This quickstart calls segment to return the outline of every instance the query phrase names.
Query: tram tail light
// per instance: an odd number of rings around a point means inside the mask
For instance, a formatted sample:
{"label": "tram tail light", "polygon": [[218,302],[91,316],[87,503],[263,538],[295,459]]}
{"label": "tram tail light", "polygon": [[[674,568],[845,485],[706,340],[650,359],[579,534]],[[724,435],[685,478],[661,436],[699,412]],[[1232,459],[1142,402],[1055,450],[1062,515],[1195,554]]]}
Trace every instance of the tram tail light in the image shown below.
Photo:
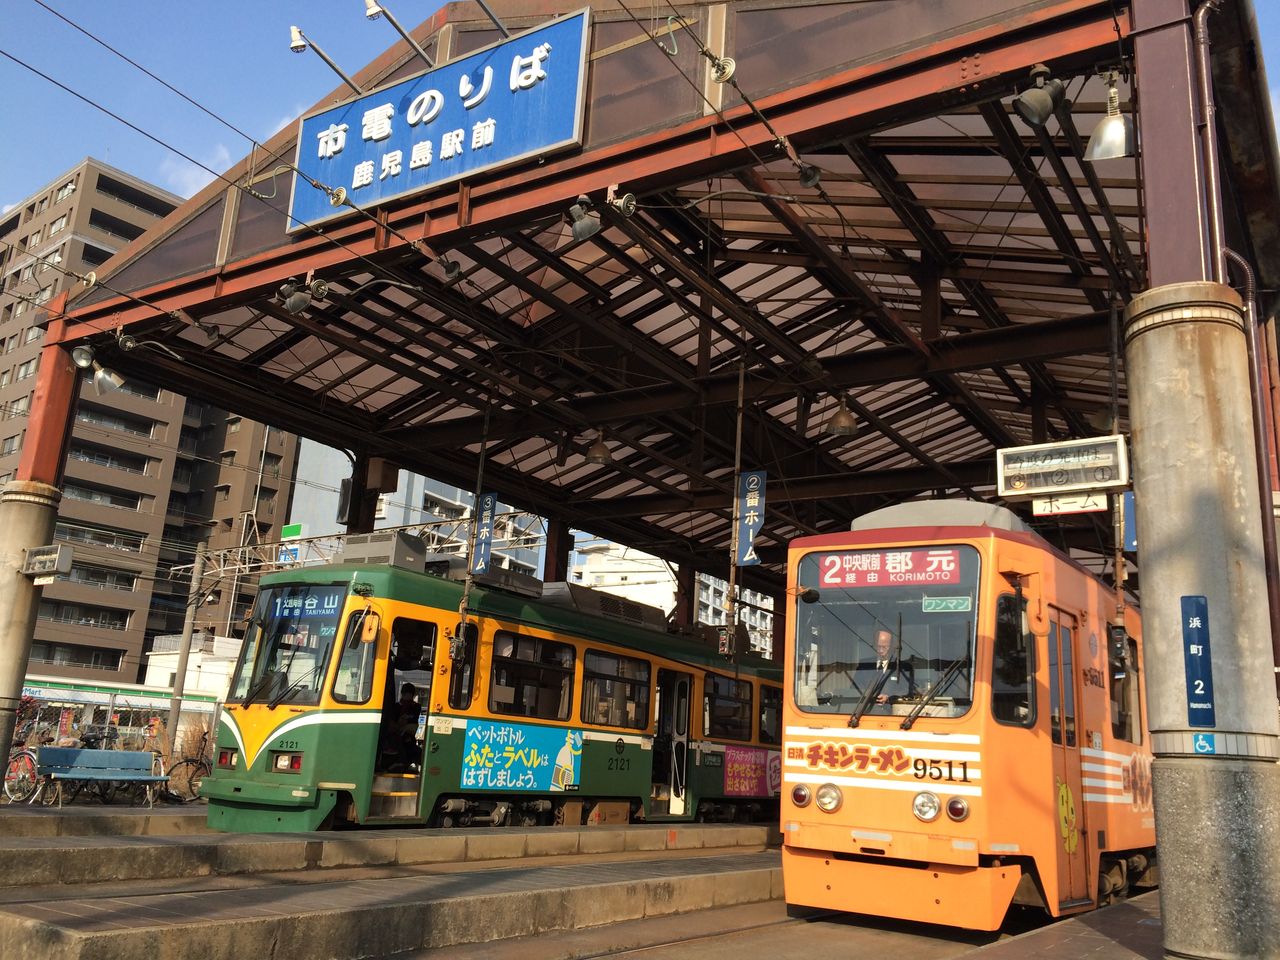
{"label": "tram tail light", "polygon": [[804,784],[799,784],[792,788],[791,796],[793,804],[798,807],[803,807],[807,806],[812,798],[811,792],[808,786]]}
{"label": "tram tail light", "polygon": [[954,821],[959,822],[965,820],[969,814],[969,805],[962,797],[951,797],[946,804],[946,811],[949,818]]}

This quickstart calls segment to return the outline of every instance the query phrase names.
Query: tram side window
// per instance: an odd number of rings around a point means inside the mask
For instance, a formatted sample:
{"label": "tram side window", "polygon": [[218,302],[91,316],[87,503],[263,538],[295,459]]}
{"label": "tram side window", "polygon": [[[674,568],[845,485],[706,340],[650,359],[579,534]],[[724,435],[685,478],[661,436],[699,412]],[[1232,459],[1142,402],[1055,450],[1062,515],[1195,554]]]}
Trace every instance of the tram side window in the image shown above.
{"label": "tram side window", "polygon": [[760,690],[759,738],[762,743],[777,744],[781,742],[781,730],[780,726],[782,693],[780,689],[762,684]]}
{"label": "tram side window", "polygon": [[1142,742],[1138,688],[1138,658],[1136,641],[1128,637],[1121,637],[1112,641],[1109,658],[1110,700],[1113,736],[1117,739],[1137,744]]}
{"label": "tram side window", "polygon": [[1036,718],[1034,649],[1034,635],[1030,629],[1026,614],[1025,598],[1019,611],[1016,597],[1004,594],[998,599],[993,661],[992,688],[992,709],[994,718],[1001,723],[1031,727]]}
{"label": "tram side window", "polygon": [[350,618],[346,637],[334,680],[333,695],[335,701],[349,703],[365,703],[370,699],[373,689],[377,649],[376,638],[366,641],[364,635],[368,610],[355,612]]}
{"label": "tram side window", "polygon": [[647,661],[587,649],[584,655],[581,719],[584,723],[643,729],[648,726],[650,690],[650,666]]}
{"label": "tram side window", "polygon": [[473,694],[478,629],[475,623],[467,623],[464,628],[461,624],[451,641],[449,654],[452,664],[449,692],[449,706],[454,709],[465,709],[470,706]]}
{"label": "tram side window", "polygon": [[489,709],[492,713],[567,721],[571,708],[575,648],[567,644],[500,631],[494,637]]}
{"label": "tram side window", "polygon": [[707,674],[704,698],[704,729],[708,736],[729,739],[746,741],[751,739],[752,708],[752,688],[750,682],[734,679],[716,674]]}

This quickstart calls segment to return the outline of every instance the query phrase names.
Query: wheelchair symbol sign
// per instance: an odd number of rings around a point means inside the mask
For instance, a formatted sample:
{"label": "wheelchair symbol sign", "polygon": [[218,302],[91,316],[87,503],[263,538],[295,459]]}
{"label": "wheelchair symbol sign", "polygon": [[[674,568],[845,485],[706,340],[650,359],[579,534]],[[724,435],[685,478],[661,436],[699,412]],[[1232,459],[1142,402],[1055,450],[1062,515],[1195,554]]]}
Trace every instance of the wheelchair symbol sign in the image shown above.
{"label": "wheelchair symbol sign", "polygon": [[1216,754],[1216,739],[1215,735],[1199,733],[1195,735],[1193,739],[1193,749],[1196,754]]}

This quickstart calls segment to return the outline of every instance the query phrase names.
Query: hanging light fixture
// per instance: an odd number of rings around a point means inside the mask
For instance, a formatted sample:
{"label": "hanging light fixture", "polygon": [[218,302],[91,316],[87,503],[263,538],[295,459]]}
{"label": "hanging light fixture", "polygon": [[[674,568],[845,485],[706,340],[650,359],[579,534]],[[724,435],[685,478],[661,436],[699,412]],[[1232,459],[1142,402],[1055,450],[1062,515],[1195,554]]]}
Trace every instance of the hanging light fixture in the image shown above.
{"label": "hanging light fixture", "polygon": [[585,454],[585,459],[587,463],[595,465],[606,465],[613,462],[613,456],[603,437],[603,432],[600,432],[595,440],[587,450]]}
{"label": "hanging light fixture", "polygon": [[293,279],[283,284],[278,291],[278,297],[282,302],[285,310],[292,315],[296,315],[309,307],[314,299],[325,299],[329,292],[329,286],[324,280],[314,280],[307,284],[300,284]]}
{"label": "hanging light fixture", "polygon": [[857,431],[858,427],[856,419],[847,407],[845,400],[841,398],[838,406],[825,428],[827,434],[834,436],[853,436]]}
{"label": "hanging light fixture", "polygon": [[423,49],[409,34],[395,18],[391,11],[384,5],[373,0],[365,0],[366,16],[370,21],[379,19],[385,15],[386,19],[414,51],[426,64],[430,68],[434,68],[434,62]]}
{"label": "hanging light fixture", "polygon": [[125,381],[122,376],[106,368],[98,361],[93,347],[87,344],[81,344],[72,348],[71,357],[73,364],[78,368],[85,370],[93,369],[92,381],[96,395],[100,395],[121,388]]}
{"label": "hanging light fixture", "polygon": [[1036,64],[1031,70],[1032,86],[1013,99],[1012,104],[1013,109],[1025,123],[1034,128],[1043,126],[1061,103],[1065,93],[1065,87],[1061,80],[1051,78],[1051,72],[1045,64]]}
{"label": "hanging light fixture", "polygon": [[458,278],[461,273],[461,265],[456,261],[446,257],[439,257],[438,262],[443,271],[446,281],[452,281]]}
{"label": "hanging light fixture", "polygon": [[1131,117],[1121,113],[1119,108],[1118,77],[1114,71],[1107,75],[1108,90],[1107,105],[1107,113],[1098,124],[1090,138],[1084,158],[1091,161],[1122,158],[1134,156],[1135,135]]}
{"label": "hanging light fixture", "polygon": [[585,241],[600,231],[601,223],[598,216],[589,215],[593,205],[587,196],[581,194],[575,204],[571,205],[568,211],[572,234],[575,241]]}

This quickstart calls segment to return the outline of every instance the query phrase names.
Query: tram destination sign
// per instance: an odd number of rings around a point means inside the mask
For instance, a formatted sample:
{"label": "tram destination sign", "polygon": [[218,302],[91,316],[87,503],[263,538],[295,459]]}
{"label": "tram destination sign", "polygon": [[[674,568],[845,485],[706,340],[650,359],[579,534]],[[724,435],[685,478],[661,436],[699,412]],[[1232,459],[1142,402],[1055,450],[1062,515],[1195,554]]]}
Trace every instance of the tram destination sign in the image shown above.
{"label": "tram destination sign", "polygon": [[1009,448],[997,450],[997,479],[999,496],[1011,500],[1056,497],[1066,494],[1122,489],[1130,484],[1126,444],[1123,436],[1115,435]]}
{"label": "tram destination sign", "polygon": [[350,212],[349,204],[366,209],[463,178],[579,145],[582,140],[590,12],[588,8],[512,37],[453,62],[378,89],[333,108],[303,117],[300,123],[288,232],[293,232]]}

